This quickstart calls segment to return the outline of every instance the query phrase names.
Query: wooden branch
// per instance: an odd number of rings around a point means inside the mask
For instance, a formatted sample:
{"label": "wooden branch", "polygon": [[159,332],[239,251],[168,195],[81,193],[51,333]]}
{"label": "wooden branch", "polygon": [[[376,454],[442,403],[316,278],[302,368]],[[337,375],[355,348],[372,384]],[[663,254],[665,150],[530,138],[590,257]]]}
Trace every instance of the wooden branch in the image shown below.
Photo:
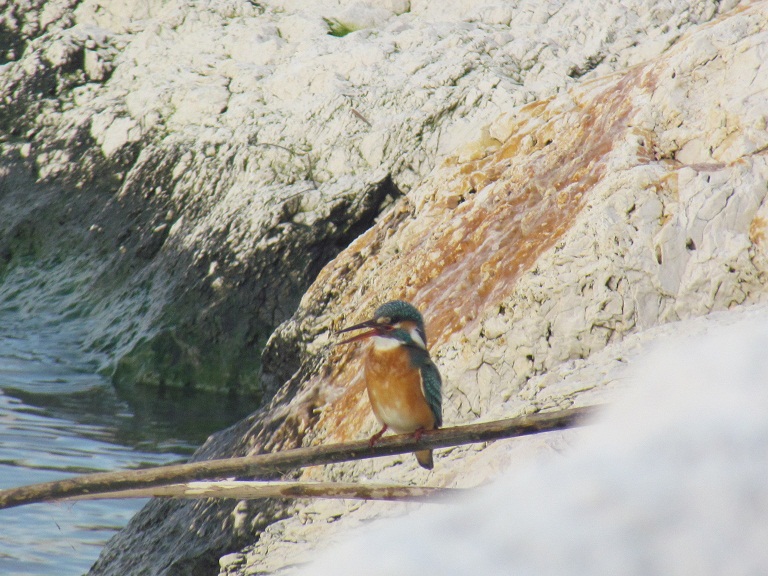
{"label": "wooden branch", "polygon": [[162,497],[190,499],[217,498],[231,498],[240,500],[266,498],[318,498],[405,501],[438,501],[451,494],[465,493],[468,489],[459,489],[409,486],[385,484],[326,482],[230,481],[216,481],[214,482],[194,482],[153,487],[81,495],[66,499],[66,501]]}
{"label": "wooden branch", "polygon": [[427,448],[441,448],[488,441],[562,429],[584,424],[586,417],[595,413],[596,407],[582,407],[503,420],[452,427],[423,433],[419,441],[412,435],[400,435],[384,437],[374,446],[370,446],[368,440],[300,448],[251,456],[165,466],[147,469],[89,474],[58,481],[0,490],[0,509],[47,501],[53,501],[81,495],[160,486],[174,483],[242,476],[254,476],[291,470],[296,468],[399,454]]}

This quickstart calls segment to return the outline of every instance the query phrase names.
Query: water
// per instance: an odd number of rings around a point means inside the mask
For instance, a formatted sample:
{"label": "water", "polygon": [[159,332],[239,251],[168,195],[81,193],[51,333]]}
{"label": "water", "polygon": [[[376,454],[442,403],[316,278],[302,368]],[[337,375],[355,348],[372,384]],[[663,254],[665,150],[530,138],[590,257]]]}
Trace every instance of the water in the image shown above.
{"label": "water", "polygon": [[[204,395],[160,397],[156,390],[141,390],[129,393],[118,393],[105,378],[97,373],[98,362],[84,353],[81,347],[85,322],[29,314],[16,306],[3,306],[0,299],[0,489],[66,478],[74,474],[146,467],[182,461],[213,431],[224,427],[245,415],[249,407]],[[0,511],[0,571],[2,575],[66,576],[83,574],[96,559],[102,546],[144,504],[144,500],[103,501],[33,505]]]}

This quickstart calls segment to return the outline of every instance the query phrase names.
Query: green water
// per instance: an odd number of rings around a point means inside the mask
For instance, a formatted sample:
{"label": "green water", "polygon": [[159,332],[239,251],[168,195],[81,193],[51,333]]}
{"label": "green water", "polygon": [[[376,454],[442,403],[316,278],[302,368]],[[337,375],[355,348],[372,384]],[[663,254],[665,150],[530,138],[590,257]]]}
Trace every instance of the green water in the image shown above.
{"label": "green water", "polygon": [[[91,320],[66,313],[66,299],[57,299],[50,290],[28,286],[23,293],[6,283],[0,287],[0,489],[65,478],[73,474],[154,466],[185,460],[211,432],[225,427],[246,415],[250,407],[218,396],[176,394],[163,396],[155,388],[117,392],[99,370],[105,360],[84,345],[88,340]],[[128,500],[35,505],[0,511],[0,573],[4,575],[66,576],[83,574],[96,559],[102,546],[142,506],[145,501]]]}

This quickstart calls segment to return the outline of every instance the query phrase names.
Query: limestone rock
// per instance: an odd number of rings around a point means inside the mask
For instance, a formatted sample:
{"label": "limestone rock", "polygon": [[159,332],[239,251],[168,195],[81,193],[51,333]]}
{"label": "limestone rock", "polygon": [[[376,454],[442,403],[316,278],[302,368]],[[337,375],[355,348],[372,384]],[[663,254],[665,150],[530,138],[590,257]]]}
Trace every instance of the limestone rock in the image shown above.
{"label": "limestone rock", "polygon": [[[116,2],[105,8],[94,0],[80,3],[70,19],[46,26],[12,23],[14,58],[0,69],[0,109],[3,231],[7,282],[25,250],[52,260],[56,278],[73,278],[73,253],[94,264],[81,268],[70,297],[89,311],[92,346],[119,360],[117,379],[262,390],[266,406],[250,418],[210,439],[196,458],[243,454],[362,437],[376,426],[361,388],[359,353],[331,348],[332,331],[369,313],[388,298],[403,297],[419,305],[427,320],[431,351],[444,375],[447,425],[604,400],[611,394],[611,373],[589,365],[597,355],[615,353],[624,339],[664,323],[756,302],[764,298],[766,205],[765,118],[767,3],[691,2],[517,2],[316,2]],[[374,517],[403,511],[379,504],[201,503],[151,502],[106,548],[91,574],[209,574],[222,555],[228,575],[278,570],[312,555],[331,525],[340,531]],[[476,486],[528,452],[563,450],[573,439],[565,435],[506,446],[502,443],[442,451],[430,476],[406,456],[308,471],[303,477]],[[41,22],[47,6],[16,0],[12,14],[30,6],[25,22]],[[268,340],[261,385],[256,384],[261,346],[276,325],[290,317]]]}
{"label": "limestone rock", "polygon": [[[143,383],[256,392],[267,398],[295,369],[295,363],[260,384],[259,353],[273,328],[292,314],[321,267],[364,230],[400,195],[407,193],[480,124],[487,123],[501,111],[548,96],[591,75],[603,74],[657,54],[693,25],[709,20],[731,4],[704,0],[648,6],[639,1],[618,9],[612,2],[544,7],[531,0],[512,10],[493,3],[451,2],[437,12],[428,2],[321,2],[165,1],[129,2],[6,0],[0,21],[6,62],[0,71],[0,169],[13,188],[2,187],[2,195],[27,198],[21,213],[10,209],[0,228],[8,232],[25,225],[41,266],[54,277],[81,275],[78,314],[92,319],[87,345],[112,369],[119,384]],[[95,263],[86,271],[73,269],[73,254]],[[20,258],[19,245],[3,247],[11,266]],[[31,308],[49,297],[44,293],[28,295]],[[504,137],[493,127],[487,142]],[[48,232],[54,221],[60,230],[54,239]]]}
{"label": "limestone rock", "polygon": [[[653,338],[652,327],[765,300],[766,269],[761,247],[768,178],[761,118],[768,110],[763,101],[735,97],[768,87],[768,71],[762,62],[768,5],[764,3],[726,15],[711,25],[691,31],[661,56],[620,73],[593,79],[556,96],[512,110],[483,131],[510,135],[490,146],[486,137],[457,151],[367,233],[327,266],[302,300],[298,313],[273,336],[266,355],[287,349],[294,361],[322,356],[327,364],[304,387],[317,390],[319,416],[303,443],[330,442],[363,436],[376,427],[364,397],[359,355],[348,349],[328,349],[321,335],[362,318],[384,300],[403,297],[417,303],[427,318],[431,349],[445,378],[447,422],[451,424],[607,401],[621,381],[617,371],[630,356],[620,343],[631,334]],[[501,462],[518,462],[521,456],[500,446],[491,450],[455,449],[440,455],[435,471],[427,475],[404,457],[304,472],[307,478],[427,482],[440,485],[474,485],[490,477]],[[262,565],[292,564],[292,557],[307,558],[323,535],[302,536],[299,548],[292,535],[308,533],[306,525],[291,517],[268,529],[265,545],[255,544],[240,556],[245,568],[221,573],[243,574]],[[334,534],[362,521],[381,514],[380,507],[364,505],[335,521]],[[526,440],[533,451],[553,451],[574,440],[567,433],[558,440]],[[705,141],[709,157],[692,159],[686,142]],[[310,507],[320,520],[330,508],[318,503]],[[598,364],[600,354],[609,354],[613,369]],[[730,128],[713,133],[715,122]]]}

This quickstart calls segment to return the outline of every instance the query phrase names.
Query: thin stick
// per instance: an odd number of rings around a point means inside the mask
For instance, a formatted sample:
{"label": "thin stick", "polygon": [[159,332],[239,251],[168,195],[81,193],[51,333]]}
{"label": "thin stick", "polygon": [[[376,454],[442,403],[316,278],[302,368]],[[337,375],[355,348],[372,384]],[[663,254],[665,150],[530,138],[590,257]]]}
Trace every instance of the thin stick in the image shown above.
{"label": "thin stick", "polygon": [[355,109],[351,107],[351,113],[354,115],[369,126],[372,127],[372,125],[370,121],[361,113]]}
{"label": "thin stick", "polygon": [[562,429],[584,424],[585,418],[595,413],[596,407],[582,407],[503,420],[459,426],[424,432],[418,440],[412,435],[397,435],[383,438],[372,447],[367,440],[329,445],[300,448],[251,456],[174,465],[138,470],[98,473],[0,491],[0,509],[88,494],[158,486],[174,483],[240,476],[257,476],[265,473],[284,472],[295,468],[406,453],[419,449],[440,448],[488,441]]}
{"label": "thin stick", "polygon": [[363,483],[321,482],[297,482],[218,481],[214,482],[194,482],[153,487],[82,495],[70,498],[66,501],[109,499],[167,497],[189,499],[218,498],[249,499],[272,498],[318,498],[405,501],[440,501],[450,494],[467,492],[467,489],[459,489]]}

